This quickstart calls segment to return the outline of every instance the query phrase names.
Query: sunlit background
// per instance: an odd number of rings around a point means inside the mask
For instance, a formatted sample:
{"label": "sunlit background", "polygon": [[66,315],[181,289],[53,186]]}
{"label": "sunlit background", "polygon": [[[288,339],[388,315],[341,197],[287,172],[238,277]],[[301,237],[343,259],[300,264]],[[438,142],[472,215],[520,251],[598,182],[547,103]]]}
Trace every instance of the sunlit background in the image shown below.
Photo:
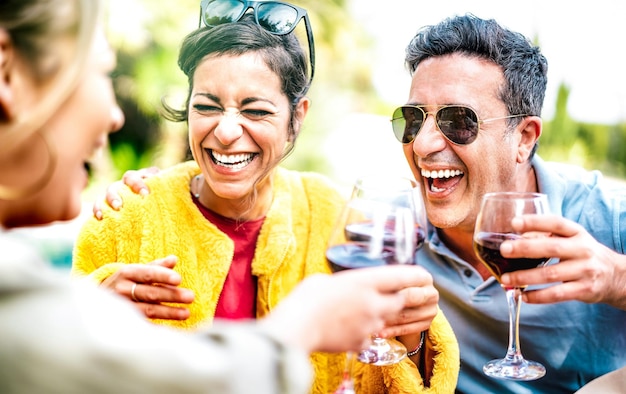
{"label": "sunlit background", "polygon": [[622,41],[626,39],[626,4],[620,0],[599,0],[591,2],[582,2],[559,0],[528,0],[514,4],[497,0],[447,0],[429,3],[407,0],[391,0],[375,10],[353,1],[351,7],[354,15],[376,40],[374,47],[373,81],[379,94],[386,100],[404,100],[409,80],[401,61],[406,44],[419,27],[434,24],[454,14],[472,13],[483,18],[493,18],[508,28],[522,33],[540,45],[549,63],[549,81],[544,116],[549,119],[553,117],[557,91],[560,84],[564,83],[571,88],[568,104],[568,111],[573,118],[579,121],[608,124],[626,121],[626,54]]}
{"label": "sunlit background", "polygon": [[[308,9],[313,23],[317,52],[317,74],[310,93],[313,104],[297,149],[285,165],[298,169],[309,169],[324,173],[347,185],[362,172],[383,171],[407,171],[400,149],[392,135],[388,119],[391,111],[407,99],[410,77],[403,64],[405,46],[420,27],[436,23],[446,17],[469,12],[484,18],[494,18],[507,27],[523,33],[540,45],[549,62],[549,82],[543,116],[547,123],[540,153],[544,158],[575,163],[590,168],[598,168],[615,177],[626,177],[626,148],[616,150],[626,138],[624,127],[626,119],[626,53],[618,43],[626,37],[623,6],[619,0],[599,0],[590,4],[581,2],[532,0],[517,4],[493,0],[451,0],[435,2],[396,0],[375,3],[355,0],[293,1]],[[139,104],[139,110],[153,116],[163,95],[183,101],[186,84],[175,64],[177,48],[184,35],[199,25],[199,0],[182,0],[174,7],[147,0],[110,0],[110,35],[115,44],[135,62],[134,69],[123,68],[118,91]],[[119,171],[151,164],[163,166],[179,161],[185,144],[186,130],[157,120],[151,125],[159,130],[151,134],[131,117],[126,129],[143,138],[147,154],[140,145],[134,155],[127,149],[120,149],[115,140],[127,138],[127,132],[113,136],[114,166]],[[102,183],[98,182],[94,188],[101,189]]]}
{"label": "sunlit background", "polygon": [[[590,169],[600,169],[613,178],[626,179],[626,52],[622,43],[626,36],[625,10],[622,0],[597,0],[593,2],[530,0],[514,3],[492,0],[445,0],[434,2],[411,0],[391,0],[375,2],[360,0],[293,0],[309,12],[314,30],[317,61],[315,80],[309,94],[313,103],[294,153],[284,164],[290,168],[322,172],[347,189],[356,177],[365,173],[380,172],[408,174],[400,146],[391,133],[389,117],[393,109],[407,100],[410,78],[404,66],[404,48],[420,27],[437,23],[444,18],[469,12],[484,18],[494,18],[507,27],[525,34],[541,47],[549,62],[549,82],[544,109],[544,133],[539,152],[546,159],[578,164]],[[183,160],[186,156],[187,132],[184,125],[164,121],[159,113],[162,97],[172,104],[182,103],[187,89],[186,81],[176,64],[178,47],[185,35],[198,26],[200,0],[181,0],[166,3],[152,0],[108,0],[106,24],[110,41],[118,53],[118,65],[114,81],[119,101],[128,119],[123,130],[111,136],[110,148],[94,174],[92,185],[85,193],[85,215],[90,215],[92,201],[102,196],[107,185],[127,170],[154,165],[165,167]],[[82,218],[69,224],[58,224],[44,230],[29,231],[62,266],[69,264],[69,251]],[[299,34],[306,46],[303,26],[298,26]]]}

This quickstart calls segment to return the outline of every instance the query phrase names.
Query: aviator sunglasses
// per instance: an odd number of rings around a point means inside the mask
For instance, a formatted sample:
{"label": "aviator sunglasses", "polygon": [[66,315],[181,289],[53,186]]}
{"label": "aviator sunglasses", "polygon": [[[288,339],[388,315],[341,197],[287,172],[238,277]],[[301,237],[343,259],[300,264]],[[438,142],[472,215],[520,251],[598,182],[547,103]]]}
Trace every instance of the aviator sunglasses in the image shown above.
{"label": "aviator sunglasses", "polygon": [[528,116],[524,114],[512,115],[486,119],[479,119],[477,113],[470,107],[458,105],[450,105],[442,106],[433,112],[426,112],[422,106],[416,106],[406,105],[398,108],[394,111],[391,121],[394,134],[397,139],[404,144],[412,143],[421,130],[428,114],[434,115],[436,123],[436,127],[443,135],[447,140],[457,145],[466,145],[472,143],[477,137],[481,123],[504,119]]}
{"label": "aviator sunglasses", "polygon": [[242,18],[248,9],[252,9],[254,13],[255,22],[264,29],[269,32],[276,35],[285,35],[290,33],[294,30],[301,19],[304,18],[309,48],[309,59],[311,67],[309,85],[313,78],[315,66],[315,58],[314,41],[309,18],[306,10],[297,6],[283,2],[275,1],[218,0],[202,0],[200,19],[207,27],[213,27],[218,25],[236,22]]}

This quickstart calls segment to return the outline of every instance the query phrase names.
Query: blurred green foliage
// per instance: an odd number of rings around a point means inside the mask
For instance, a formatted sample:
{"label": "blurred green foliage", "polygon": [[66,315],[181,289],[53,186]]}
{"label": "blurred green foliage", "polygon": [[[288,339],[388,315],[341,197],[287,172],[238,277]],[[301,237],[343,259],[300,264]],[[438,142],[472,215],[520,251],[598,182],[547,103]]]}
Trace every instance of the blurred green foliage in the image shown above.
{"label": "blurred green foliage", "polygon": [[[175,7],[163,7],[161,3],[147,0],[111,0],[108,21],[108,31],[111,42],[118,52],[118,66],[114,75],[114,86],[121,106],[126,116],[126,123],[120,131],[111,135],[110,140],[112,166],[104,166],[108,173],[100,176],[105,183],[120,177],[125,170],[154,165],[164,167],[185,159],[188,153],[186,126],[165,121],[160,115],[162,98],[172,105],[183,104],[187,91],[187,80],[177,66],[178,49],[185,35],[199,26],[199,0],[179,1]],[[308,94],[313,102],[298,142],[298,146],[314,147],[320,145],[327,132],[341,115],[354,111],[372,110],[383,106],[376,97],[372,84],[367,59],[370,40],[348,14],[346,0],[325,0],[321,1],[292,1],[307,8],[315,34],[316,62],[315,80]],[[299,148],[287,159],[285,165],[293,168],[329,172],[327,160],[317,149]],[[304,24],[300,23],[296,31],[304,46],[307,42]],[[124,17],[133,15],[125,22],[120,22]],[[95,188],[103,186],[96,181]]]}
{"label": "blurred green foliage", "polygon": [[[108,22],[109,35],[113,45],[118,51],[118,63],[114,82],[119,101],[126,115],[126,124],[120,132],[111,135],[111,165],[106,166],[108,173],[100,176],[104,183],[119,178],[124,171],[154,165],[164,167],[183,160],[188,153],[186,125],[167,122],[160,116],[161,100],[166,99],[170,105],[182,104],[186,95],[187,80],[177,66],[177,54],[180,43],[186,34],[198,27],[199,0],[180,0],[174,8],[149,0],[111,0]],[[312,100],[312,105],[295,150],[285,163],[288,167],[325,173],[330,171],[329,160],[319,148],[337,120],[350,112],[363,112],[387,115],[397,103],[384,103],[377,96],[371,81],[372,40],[349,15],[347,0],[293,1],[308,9],[314,31],[317,62],[315,80],[309,94]],[[626,123],[611,125],[588,124],[575,121],[567,112],[568,87],[562,85],[559,90],[554,119],[545,122],[539,150],[539,154],[546,159],[580,164],[585,167],[601,169],[609,175],[626,179]],[[302,22],[297,31],[304,45],[306,38]]]}
{"label": "blurred green foliage", "polygon": [[553,119],[544,123],[544,129],[540,141],[540,146],[538,152],[544,159],[577,164],[590,169],[598,169],[610,176],[621,178],[626,178],[626,123],[612,125],[600,124],[592,124],[575,121],[567,111],[567,103],[569,95],[569,88],[563,84],[559,87],[555,111]]}

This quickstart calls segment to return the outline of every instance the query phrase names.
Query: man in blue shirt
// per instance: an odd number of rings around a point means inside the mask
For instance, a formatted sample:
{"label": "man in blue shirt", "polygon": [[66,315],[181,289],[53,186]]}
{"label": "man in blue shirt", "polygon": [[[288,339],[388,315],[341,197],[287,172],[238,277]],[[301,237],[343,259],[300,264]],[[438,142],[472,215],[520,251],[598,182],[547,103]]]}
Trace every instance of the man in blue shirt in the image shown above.
{"label": "man in blue shirt", "polygon": [[[430,224],[428,245],[419,252],[417,262],[431,272],[440,295],[440,305],[455,331],[459,341],[462,364],[457,393],[572,393],[594,378],[626,365],[626,193],[613,193],[603,182],[600,174],[568,166],[546,163],[534,154],[542,131],[541,113],[547,81],[547,61],[538,48],[522,35],[505,29],[494,21],[466,15],[448,19],[420,30],[407,47],[406,62],[413,76],[407,104],[394,112],[392,124],[396,137],[402,142],[405,155],[415,177],[422,185],[424,201]],[[533,290],[524,292],[519,334],[524,357],[544,364],[548,372],[543,378],[532,381],[515,381],[488,378],[482,371],[482,364],[505,355],[508,333],[508,309],[504,291],[475,255],[472,243],[475,222],[483,194],[496,191],[525,191],[547,193],[553,216],[515,218],[517,230],[550,232],[552,237],[504,242],[500,251],[507,257],[554,257],[559,263],[504,275],[501,281],[508,285],[530,285]]]}

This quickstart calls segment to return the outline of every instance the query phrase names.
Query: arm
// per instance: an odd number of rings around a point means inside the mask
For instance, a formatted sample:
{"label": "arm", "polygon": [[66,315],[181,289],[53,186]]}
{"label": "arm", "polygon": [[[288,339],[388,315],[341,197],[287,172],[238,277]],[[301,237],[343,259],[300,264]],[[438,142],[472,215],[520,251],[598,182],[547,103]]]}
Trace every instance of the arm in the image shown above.
{"label": "arm", "polygon": [[[301,349],[285,346],[254,325],[226,327],[218,326],[203,335],[193,336],[181,335],[171,330],[148,323],[122,300],[112,300],[111,296],[82,291],[49,289],[39,295],[31,294],[2,308],[22,311],[11,316],[1,330],[4,368],[0,391],[15,392],[7,387],[19,387],[18,392],[95,393],[147,392],[152,393],[206,393],[221,387],[224,393],[239,393],[254,392],[256,386],[267,392],[305,392],[310,373],[305,354]],[[232,360],[232,362],[220,362],[214,360]],[[251,379],[238,379],[242,375]]]}
{"label": "arm", "polygon": [[[205,332],[193,336],[148,323],[125,301],[91,286],[34,285],[33,278],[29,275],[28,291],[19,288],[10,299],[0,305],[0,315],[7,317],[0,320],[0,358],[5,357],[0,388],[18,388],[25,392],[103,392],[198,393],[219,391],[225,393],[272,392],[308,392],[311,374],[305,354],[314,351],[338,352],[358,349],[367,339],[370,332],[381,329],[389,313],[397,313],[404,305],[404,294],[398,291],[414,282],[419,274],[413,267],[385,267],[367,272],[350,272],[340,275],[316,275],[306,279],[276,309],[269,317],[256,324],[217,324]],[[337,314],[328,314],[329,309],[337,310]]]}
{"label": "arm", "polygon": [[509,257],[553,257],[559,259],[559,263],[529,270],[519,271],[503,275],[502,282],[508,285],[531,285],[554,284],[544,289],[524,292],[523,299],[529,303],[550,303],[574,300],[590,303],[605,303],[620,309],[626,310],[626,255],[620,254],[598,242],[579,224],[558,216],[540,216],[528,215],[514,219],[513,224],[518,232],[539,231],[551,233],[552,237],[519,240],[502,243],[501,250],[503,255]]}

